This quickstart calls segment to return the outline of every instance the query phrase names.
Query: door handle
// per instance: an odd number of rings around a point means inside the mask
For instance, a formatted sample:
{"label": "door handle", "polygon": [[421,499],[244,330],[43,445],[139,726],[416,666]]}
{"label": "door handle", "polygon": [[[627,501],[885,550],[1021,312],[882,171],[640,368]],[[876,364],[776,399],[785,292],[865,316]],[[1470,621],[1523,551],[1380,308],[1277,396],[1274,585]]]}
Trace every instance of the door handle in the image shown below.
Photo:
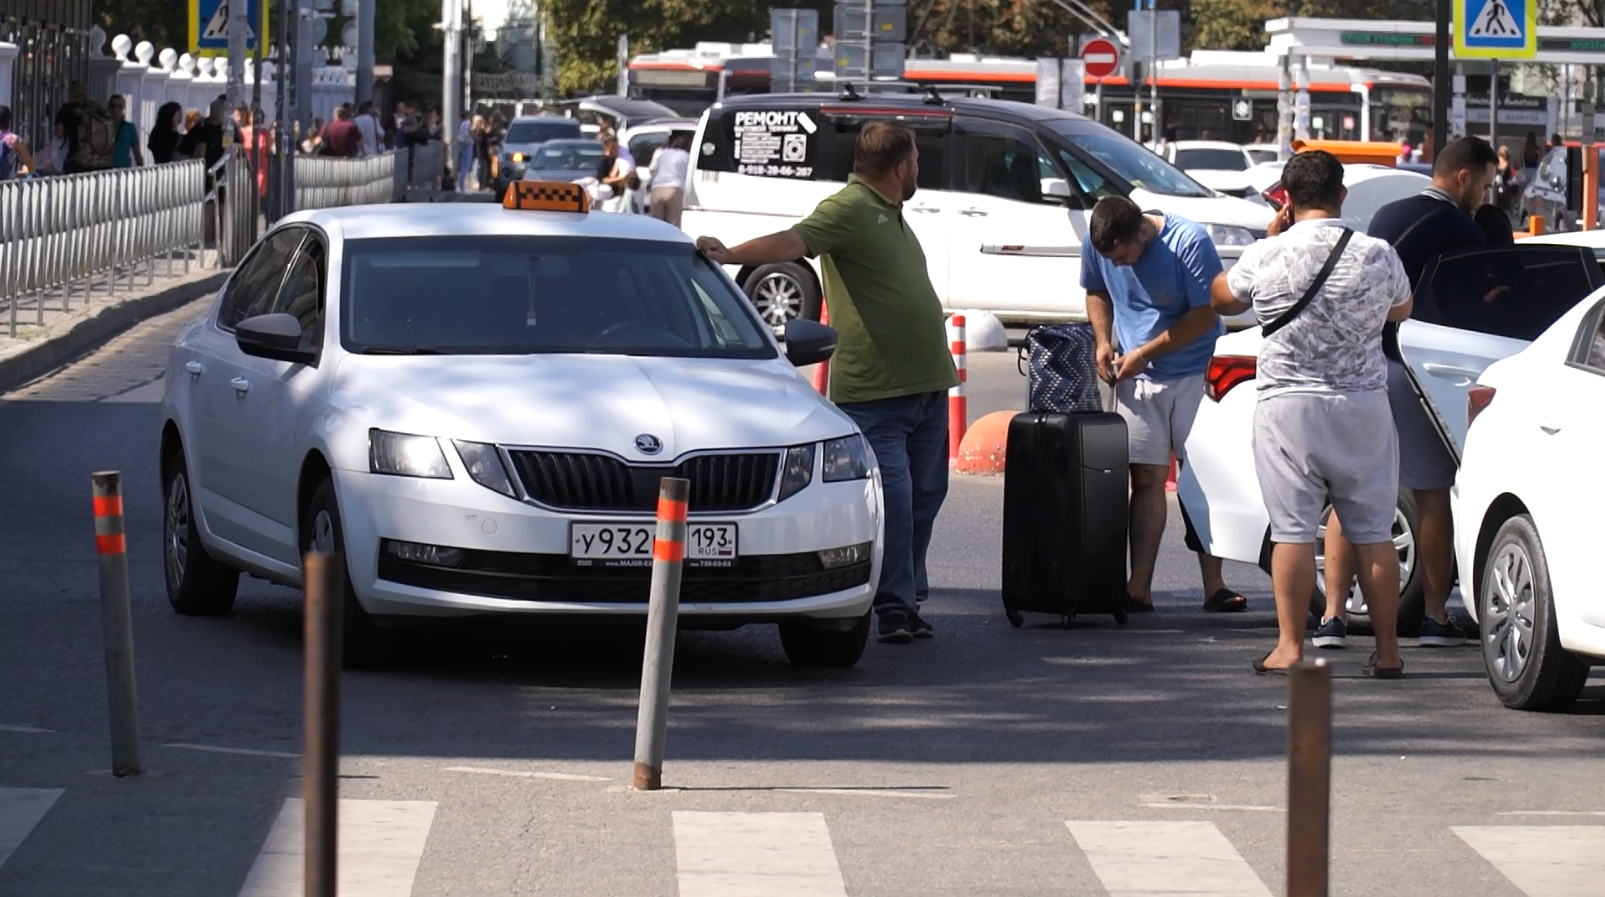
{"label": "door handle", "polygon": [[239,393],[243,395],[249,391],[250,386],[250,382],[246,379],[242,377],[236,377],[231,380],[231,386]]}
{"label": "door handle", "polygon": [[1442,379],[1454,381],[1454,385],[1461,386],[1468,385],[1481,375],[1480,371],[1453,365],[1431,362],[1422,363],[1422,368],[1428,374]]}
{"label": "door handle", "polygon": [[1561,429],[1560,427],[1547,423],[1540,423],[1539,428],[1548,435],[1556,435]]}
{"label": "door handle", "polygon": [[974,207],[962,210],[958,213],[968,217],[981,217],[988,216],[989,213],[980,209]]}
{"label": "door handle", "polygon": [[908,209],[915,212],[929,214],[941,212],[940,208],[927,206],[912,206]]}
{"label": "door handle", "polygon": [[204,369],[202,365],[196,361],[189,361],[184,366],[185,370],[192,376],[198,376],[202,374]]}

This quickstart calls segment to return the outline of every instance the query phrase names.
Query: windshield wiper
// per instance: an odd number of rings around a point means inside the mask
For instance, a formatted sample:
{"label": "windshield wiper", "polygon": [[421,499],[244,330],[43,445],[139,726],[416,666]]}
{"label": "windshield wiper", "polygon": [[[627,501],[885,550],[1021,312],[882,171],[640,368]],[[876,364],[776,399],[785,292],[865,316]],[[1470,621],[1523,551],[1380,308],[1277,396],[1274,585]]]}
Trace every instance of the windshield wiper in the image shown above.
{"label": "windshield wiper", "polygon": [[439,355],[444,353],[439,349],[426,346],[416,346],[412,347],[365,347],[360,354],[369,355]]}

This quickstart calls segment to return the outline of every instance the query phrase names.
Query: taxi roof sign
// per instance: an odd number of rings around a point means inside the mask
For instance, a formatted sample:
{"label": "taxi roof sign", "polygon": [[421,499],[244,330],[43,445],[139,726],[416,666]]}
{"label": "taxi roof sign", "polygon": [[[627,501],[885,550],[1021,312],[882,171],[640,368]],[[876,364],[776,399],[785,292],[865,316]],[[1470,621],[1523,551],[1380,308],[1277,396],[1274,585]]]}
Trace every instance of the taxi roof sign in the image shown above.
{"label": "taxi roof sign", "polygon": [[516,181],[510,185],[503,198],[503,206],[507,209],[530,211],[549,211],[585,213],[590,209],[589,196],[580,185],[571,183],[532,181]]}

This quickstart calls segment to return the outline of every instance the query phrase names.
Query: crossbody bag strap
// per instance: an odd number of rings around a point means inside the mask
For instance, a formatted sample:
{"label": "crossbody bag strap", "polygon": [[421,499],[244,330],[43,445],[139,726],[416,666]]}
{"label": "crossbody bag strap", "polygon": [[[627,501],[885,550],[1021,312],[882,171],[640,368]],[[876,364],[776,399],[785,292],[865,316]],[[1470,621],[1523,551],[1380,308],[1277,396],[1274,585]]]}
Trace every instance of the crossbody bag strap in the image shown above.
{"label": "crossbody bag strap", "polygon": [[1346,227],[1322,267],[1308,288],[1298,301],[1275,320],[1262,328],[1262,339],[1267,338],[1283,328],[1304,311],[1327,281],[1355,231]]}

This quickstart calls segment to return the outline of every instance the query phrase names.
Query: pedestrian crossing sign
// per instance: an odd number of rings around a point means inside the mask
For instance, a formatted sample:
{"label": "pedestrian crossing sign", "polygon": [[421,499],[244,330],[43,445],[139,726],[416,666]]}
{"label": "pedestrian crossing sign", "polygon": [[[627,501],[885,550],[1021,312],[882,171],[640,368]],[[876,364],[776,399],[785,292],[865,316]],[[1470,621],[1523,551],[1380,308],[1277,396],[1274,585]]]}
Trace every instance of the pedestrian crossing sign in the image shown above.
{"label": "pedestrian crossing sign", "polygon": [[1454,0],[1454,53],[1457,58],[1512,59],[1534,58],[1537,50],[1537,0]]}
{"label": "pedestrian crossing sign", "polygon": [[259,34],[266,41],[266,45],[270,45],[268,7],[268,0],[188,0],[190,51],[193,56],[227,56],[230,4],[234,2],[247,3],[247,28],[246,47],[248,51],[256,49]]}

